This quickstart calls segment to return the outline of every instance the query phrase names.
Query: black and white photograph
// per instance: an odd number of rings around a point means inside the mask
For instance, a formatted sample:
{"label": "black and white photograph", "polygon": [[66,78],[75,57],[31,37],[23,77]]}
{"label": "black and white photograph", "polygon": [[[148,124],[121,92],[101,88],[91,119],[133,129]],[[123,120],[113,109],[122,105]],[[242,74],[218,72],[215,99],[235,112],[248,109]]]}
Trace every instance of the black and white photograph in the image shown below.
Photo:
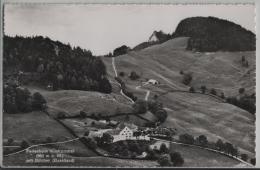
{"label": "black and white photograph", "polygon": [[6,1],[2,8],[2,48],[1,52],[2,72],[2,167],[123,167],[142,168],[183,167],[216,167],[251,168],[256,166],[256,11],[255,3],[239,4],[104,4],[72,3],[13,3]]}

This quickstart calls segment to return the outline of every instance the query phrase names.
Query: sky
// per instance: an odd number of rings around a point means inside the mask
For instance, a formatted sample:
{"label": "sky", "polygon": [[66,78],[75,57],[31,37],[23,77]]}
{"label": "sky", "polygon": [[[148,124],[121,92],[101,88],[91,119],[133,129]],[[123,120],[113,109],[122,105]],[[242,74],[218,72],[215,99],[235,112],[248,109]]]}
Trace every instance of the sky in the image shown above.
{"label": "sky", "polygon": [[147,41],[152,32],[161,30],[166,33],[173,33],[181,20],[189,17],[200,16],[212,16],[232,21],[255,33],[255,5],[129,5],[113,5],[83,4],[79,5],[73,4],[68,5],[60,4],[10,4],[6,4],[4,11],[4,34],[11,36],[19,35],[26,36],[33,36],[37,35],[46,36],[54,40],[58,40],[64,43],[68,43],[74,46],[79,46],[86,49],[91,50],[94,55],[103,55],[122,45],[126,45],[132,48],[142,42]]}

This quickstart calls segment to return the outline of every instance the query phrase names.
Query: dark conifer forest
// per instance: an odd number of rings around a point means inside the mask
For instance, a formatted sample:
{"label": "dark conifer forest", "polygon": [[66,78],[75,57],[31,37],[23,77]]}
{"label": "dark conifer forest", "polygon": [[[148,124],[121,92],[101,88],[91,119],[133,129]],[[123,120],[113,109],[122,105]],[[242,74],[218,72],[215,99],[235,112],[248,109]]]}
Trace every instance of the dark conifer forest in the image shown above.
{"label": "dark conifer forest", "polygon": [[255,34],[236,24],[232,22],[225,20],[213,17],[192,17],[183,20],[179,23],[175,31],[172,36],[175,37],[190,37],[187,49],[192,50],[206,52],[206,51],[210,52],[219,51],[254,51],[256,47],[255,45],[256,39]]}
{"label": "dark conifer forest", "polygon": [[[4,36],[4,47],[3,68],[5,73],[4,78],[8,79],[12,76],[16,75],[18,80],[28,81],[23,83],[36,82],[42,85],[52,87],[53,90],[62,89],[84,90],[95,91],[106,93],[110,93],[112,89],[111,85],[106,76],[106,67],[100,58],[92,55],[91,51],[86,50],[79,47],[72,47],[68,44],[64,44],[58,41],[53,41],[47,37],[38,36],[32,37],[24,37],[18,36],[14,37]],[[11,72],[13,74],[7,74]]]}

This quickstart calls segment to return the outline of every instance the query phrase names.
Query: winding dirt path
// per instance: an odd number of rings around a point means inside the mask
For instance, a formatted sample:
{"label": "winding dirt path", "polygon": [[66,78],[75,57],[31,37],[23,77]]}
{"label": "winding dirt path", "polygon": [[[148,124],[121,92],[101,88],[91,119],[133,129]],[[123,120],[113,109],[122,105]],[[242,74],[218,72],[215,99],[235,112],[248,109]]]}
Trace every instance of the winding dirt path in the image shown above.
{"label": "winding dirt path", "polygon": [[[124,94],[122,88],[121,89],[121,84],[117,82],[116,82],[120,87],[120,92],[122,96],[123,96],[132,103],[134,103],[134,102],[131,98]],[[112,65],[115,75],[115,77],[118,77],[118,73],[115,65],[115,57],[112,57]]]}
{"label": "winding dirt path", "polygon": [[147,82],[142,85],[134,87],[136,88],[134,89],[146,92],[146,94],[144,100],[147,101],[149,97],[151,91],[149,90],[142,89],[142,87],[147,85],[150,83]]}

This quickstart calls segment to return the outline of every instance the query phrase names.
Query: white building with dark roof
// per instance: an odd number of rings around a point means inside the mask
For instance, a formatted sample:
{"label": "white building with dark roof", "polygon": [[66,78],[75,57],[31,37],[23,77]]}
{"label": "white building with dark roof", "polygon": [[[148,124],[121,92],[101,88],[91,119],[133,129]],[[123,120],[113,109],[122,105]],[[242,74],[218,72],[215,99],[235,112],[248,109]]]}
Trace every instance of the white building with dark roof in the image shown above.
{"label": "white building with dark roof", "polygon": [[114,142],[125,140],[149,140],[151,139],[147,136],[134,136],[134,131],[135,133],[138,129],[138,127],[136,125],[132,124],[126,124],[123,123],[119,124],[117,128],[110,131],[105,132],[108,133],[114,138],[113,141]]}

